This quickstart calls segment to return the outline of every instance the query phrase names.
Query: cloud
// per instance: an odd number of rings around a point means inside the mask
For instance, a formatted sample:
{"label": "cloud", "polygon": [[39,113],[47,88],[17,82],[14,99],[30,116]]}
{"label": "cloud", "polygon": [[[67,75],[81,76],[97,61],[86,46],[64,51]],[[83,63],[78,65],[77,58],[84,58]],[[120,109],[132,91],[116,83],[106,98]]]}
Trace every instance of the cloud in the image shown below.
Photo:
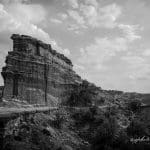
{"label": "cloud", "polygon": [[57,24],[61,24],[63,22],[61,20],[53,18],[52,18],[49,20],[53,23]]}
{"label": "cloud", "polygon": [[83,16],[83,17],[86,21],[87,25],[93,27],[94,25],[94,28],[97,24],[97,21],[98,13],[95,7],[91,5],[85,5],[81,4],[80,6],[80,10]]}
{"label": "cloud", "polygon": [[83,0],[84,4],[88,5],[92,5],[96,7],[98,7],[98,3],[97,0]]}
{"label": "cloud", "polygon": [[132,55],[128,56],[123,56],[121,59],[125,61],[128,65],[127,66],[127,74],[129,78],[133,80],[150,79],[149,75],[150,73],[150,65],[146,59],[140,56],[135,55]]}
{"label": "cloud", "polygon": [[60,16],[62,20],[64,20],[68,18],[68,15],[64,13],[59,14],[57,15]]}
{"label": "cloud", "polygon": [[74,31],[78,31],[79,27],[75,24],[70,24],[72,25],[68,25],[68,30]]}
{"label": "cloud", "polygon": [[67,26],[67,29],[74,32],[76,34],[81,34],[83,32],[80,31],[80,27],[78,25],[74,24],[71,24]]}
{"label": "cloud", "polygon": [[[130,65],[130,67],[133,67],[131,68],[136,67],[137,67],[138,64],[139,67],[139,65],[144,63],[145,61],[145,59],[139,56],[133,55],[129,55],[131,56],[126,56],[122,57],[122,61],[123,60],[127,61]],[[135,65],[135,64],[136,64],[136,65]]]}
{"label": "cloud", "polygon": [[67,56],[70,56],[70,50],[68,49],[62,49],[63,54]]}
{"label": "cloud", "polygon": [[147,57],[150,56],[150,49],[145,49],[142,53],[142,55]]}
{"label": "cloud", "polygon": [[75,20],[78,25],[80,25],[81,28],[85,26],[91,27],[94,28],[104,27],[107,28],[114,28],[116,25],[116,21],[122,13],[121,8],[119,5],[115,4],[116,3],[111,4],[101,7],[100,8],[100,4],[95,0],[90,1],[88,0],[84,0],[83,3],[78,3],[79,7],[78,6],[76,10],[69,10],[68,12],[70,17]]}
{"label": "cloud", "polygon": [[[49,43],[60,52],[68,55],[69,54],[69,50],[68,49],[64,49],[59,46],[55,40],[50,37],[48,33],[43,30],[42,28],[38,27],[38,24],[42,22],[42,21],[46,19],[46,13],[44,9],[41,5],[37,4],[28,4],[20,3],[20,1],[15,1],[15,3],[10,2],[12,3],[5,5],[4,5],[0,3],[0,32],[9,32],[9,34],[16,33],[29,35],[37,38],[47,43]],[[36,14],[35,12],[36,9]],[[56,20],[55,21],[56,23]]]}
{"label": "cloud", "polygon": [[[112,29],[116,28],[122,31],[124,35],[126,38],[127,39],[132,42],[138,39],[141,39],[141,36],[136,33],[140,30],[141,30],[139,26],[140,25],[134,25],[126,24],[118,22],[118,20],[121,16],[123,11],[123,8],[119,5],[115,3],[110,4],[102,6],[101,7],[101,3],[96,1],[97,0],[85,0],[78,2],[78,7],[75,9],[68,10],[69,17],[73,19],[75,21],[72,26],[76,26],[76,28],[75,32],[77,32],[77,30],[85,28],[85,29],[90,28],[101,28]],[[70,27],[71,25],[73,23],[70,23]]]}
{"label": "cloud", "polygon": [[83,49],[83,48],[80,50],[81,54],[81,58],[79,59],[79,63],[85,65],[93,67],[91,68],[100,69],[104,69],[103,67],[103,63],[109,60],[119,52],[126,51],[127,49],[128,48],[126,39],[125,39],[121,37],[118,37],[113,39],[107,38],[96,38],[94,43],[92,44],[91,44]]}
{"label": "cloud", "polygon": [[[116,21],[120,16],[122,12],[122,8],[118,5],[114,3],[112,4],[111,4],[101,8],[99,11],[99,19],[98,19],[100,23],[98,24],[102,25],[101,24],[103,25],[104,24],[104,26],[110,28],[114,28],[116,24]],[[101,23],[101,22],[105,22],[105,23]]]}
{"label": "cloud", "polygon": [[81,52],[81,56],[78,62],[78,66],[82,65],[85,69],[83,70],[77,67],[78,74],[79,72],[84,78],[84,75],[89,75],[87,79],[98,84],[105,88],[122,89],[122,90],[131,91],[144,91],[145,87],[142,87],[148,85],[147,83],[150,79],[150,64],[148,60],[148,57],[147,59],[143,56],[139,54],[134,53],[134,51],[128,55],[125,54],[129,52],[129,46],[127,38],[123,38],[118,38],[113,39],[107,38],[97,38],[94,43],[80,50]]}
{"label": "cloud", "polygon": [[69,4],[72,8],[78,8],[79,7],[78,0],[68,0]]}
{"label": "cloud", "polygon": [[1,3],[5,4],[9,4],[14,3],[12,4],[17,3],[27,3],[31,1],[32,0],[0,0]]}
{"label": "cloud", "polygon": [[[121,7],[116,4],[110,4],[98,9],[97,16],[94,15],[95,17],[94,21],[92,21],[93,19],[91,21],[91,26],[95,27],[99,27],[112,28],[116,27],[116,21],[121,14]],[[89,19],[90,21],[90,18]]]}
{"label": "cloud", "polygon": [[85,70],[85,67],[81,65],[75,64],[73,65],[75,66],[73,66],[75,70]]}
{"label": "cloud", "polygon": [[136,34],[136,33],[139,29],[139,26],[137,25],[131,25],[123,24],[119,24],[118,26],[123,32],[125,36],[129,41],[133,41],[137,39],[141,39],[141,36]]}
{"label": "cloud", "polygon": [[[30,23],[36,24],[41,22],[45,20],[46,16],[46,12],[44,8],[41,5],[37,4],[32,4],[28,5],[23,3],[11,3],[13,4],[6,5],[6,11],[11,13],[13,16],[14,17],[19,20],[24,21],[24,20],[27,21],[32,22]],[[36,9],[36,14],[35,12]]]}
{"label": "cloud", "polygon": [[[49,43],[50,43],[51,40],[48,34],[40,28],[38,28],[36,24],[33,24],[33,22],[40,23],[38,22],[40,21],[43,20],[44,15],[41,12],[43,9],[41,10],[39,6],[40,5],[35,5],[30,6],[30,5],[25,6],[25,4],[12,4],[8,6],[4,7],[4,5],[0,4],[0,32],[4,31],[8,31],[11,33],[17,33],[30,35],[36,37]],[[33,13],[35,10],[36,9],[38,13],[39,11],[39,21],[38,20],[36,15],[33,15],[36,13]],[[28,9],[31,13],[29,16]],[[33,6],[33,10],[32,11],[32,6]],[[40,16],[43,17],[41,19]],[[42,14],[42,16],[41,15]]]}
{"label": "cloud", "polygon": [[80,16],[78,12],[73,10],[68,10],[68,12],[69,16],[73,19],[80,25],[84,25],[85,24],[84,19],[82,16]]}

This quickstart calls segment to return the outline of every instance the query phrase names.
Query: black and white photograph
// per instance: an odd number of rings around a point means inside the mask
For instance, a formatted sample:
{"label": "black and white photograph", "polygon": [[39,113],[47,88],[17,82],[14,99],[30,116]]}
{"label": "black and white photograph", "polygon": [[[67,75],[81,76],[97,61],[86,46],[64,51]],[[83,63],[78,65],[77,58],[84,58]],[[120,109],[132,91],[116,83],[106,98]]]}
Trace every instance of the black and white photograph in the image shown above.
{"label": "black and white photograph", "polygon": [[150,150],[150,0],[0,0],[0,150]]}

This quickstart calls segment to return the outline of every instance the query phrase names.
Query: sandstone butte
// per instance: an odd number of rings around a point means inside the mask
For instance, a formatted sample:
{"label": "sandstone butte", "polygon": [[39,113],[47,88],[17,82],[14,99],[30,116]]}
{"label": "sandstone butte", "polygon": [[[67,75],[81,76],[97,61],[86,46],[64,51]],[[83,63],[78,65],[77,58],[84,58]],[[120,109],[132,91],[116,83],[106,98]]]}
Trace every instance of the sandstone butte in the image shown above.
{"label": "sandstone butte", "polygon": [[8,52],[6,59],[6,66],[2,68],[2,74],[4,81],[3,98],[8,101],[13,99],[17,99],[21,101],[26,101],[30,104],[38,104],[50,106],[56,106],[62,102],[62,101],[66,101],[72,91],[82,83],[82,78],[73,71],[73,67],[72,63],[69,59],[52,48],[50,44],[43,43],[43,42],[32,37],[24,35],[12,34],[11,38],[13,41],[13,51]]}

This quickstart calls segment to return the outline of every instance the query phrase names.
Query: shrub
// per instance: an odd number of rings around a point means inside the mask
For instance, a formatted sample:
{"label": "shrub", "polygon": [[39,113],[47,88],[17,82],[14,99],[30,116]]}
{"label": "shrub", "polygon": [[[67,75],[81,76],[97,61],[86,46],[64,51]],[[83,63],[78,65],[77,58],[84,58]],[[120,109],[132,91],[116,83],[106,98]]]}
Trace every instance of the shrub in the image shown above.
{"label": "shrub", "polygon": [[83,83],[79,86],[77,90],[74,90],[71,94],[70,98],[68,99],[67,104],[71,106],[82,106],[86,107],[87,106],[91,106],[92,104],[93,99],[95,99],[96,94],[96,90],[97,90],[95,85],[92,84],[92,85],[88,82],[87,81],[83,81]]}
{"label": "shrub", "polygon": [[138,119],[136,119],[132,121],[128,127],[127,130],[128,135],[132,137],[138,137],[147,136],[148,134],[148,128],[146,124]]}
{"label": "shrub", "polygon": [[136,112],[140,110],[141,102],[140,100],[136,99],[132,100],[128,103],[128,109],[134,112]]}

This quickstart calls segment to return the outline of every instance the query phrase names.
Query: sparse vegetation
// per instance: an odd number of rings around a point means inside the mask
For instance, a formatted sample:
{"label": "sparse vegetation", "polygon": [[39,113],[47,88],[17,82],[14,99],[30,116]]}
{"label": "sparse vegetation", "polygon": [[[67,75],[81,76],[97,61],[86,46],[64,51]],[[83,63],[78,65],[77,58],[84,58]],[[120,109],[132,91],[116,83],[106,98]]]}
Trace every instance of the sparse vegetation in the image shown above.
{"label": "sparse vegetation", "polygon": [[72,93],[69,99],[66,103],[67,107],[61,107],[56,111],[47,115],[41,113],[34,116],[29,117],[27,120],[23,120],[20,118],[11,122],[7,125],[6,132],[4,140],[4,150],[23,150],[90,150],[101,150],[99,149],[108,150],[137,150],[150,149],[149,143],[132,143],[131,138],[136,138],[144,136],[150,137],[150,124],[145,114],[140,113],[141,100],[134,94],[131,97],[129,94],[125,94],[121,92],[109,91],[103,91],[96,88],[96,86],[90,84],[85,80],[81,86],[78,89]]}
{"label": "sparse vegetation", "polygon": [[139,99],[134,99],[128,102],[128,109],[134,112],[136,112],[140,110],[141,102]]}

